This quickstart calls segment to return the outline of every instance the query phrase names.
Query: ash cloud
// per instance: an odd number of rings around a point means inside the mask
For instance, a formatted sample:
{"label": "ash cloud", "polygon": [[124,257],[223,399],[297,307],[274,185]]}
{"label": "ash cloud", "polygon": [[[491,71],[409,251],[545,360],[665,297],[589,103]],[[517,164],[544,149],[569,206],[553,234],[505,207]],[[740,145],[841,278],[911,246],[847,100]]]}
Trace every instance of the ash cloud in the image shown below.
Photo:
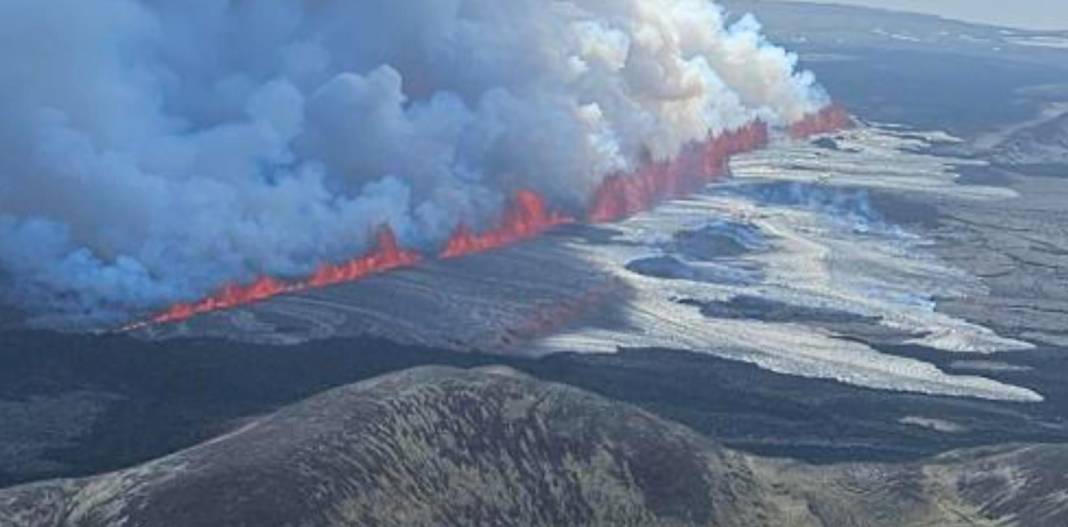
{"label": "ash cloud", "polygon": [[159,0],[7,0],[0,4],[0,111],[0,287],[5,300],[25,308],[46,324],[83,324],[117,320],[176,301],[201,296],[226,281],[309,273],[320,262],[344,260],[365,250],[375,227],[388,222],[406,245],[429,248],[440,244],[459,222],[484,226],[516,189],[529,188],[546,195],[552,203],[579,211],[604,176],[677,154],[684,144],[759,118],[781,127],[825,106],[829,101],[810,73],[796,71],[796,56],[766,42],[752,16],[726,26],[726,12],[707,0],[364,0],[163,1]]}

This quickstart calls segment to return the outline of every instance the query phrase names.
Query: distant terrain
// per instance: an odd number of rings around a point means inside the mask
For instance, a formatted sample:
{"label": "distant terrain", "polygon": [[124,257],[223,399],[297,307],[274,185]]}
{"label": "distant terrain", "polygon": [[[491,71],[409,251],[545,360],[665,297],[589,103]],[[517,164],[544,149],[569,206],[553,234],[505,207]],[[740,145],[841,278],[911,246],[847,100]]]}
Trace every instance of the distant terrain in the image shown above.
{"label": "distant terrain", "polygon": [[925,129],[938,129],[969,137],[1033,118],[1046,104],[1068,100],[1067,32],[1027,31],[953,21],[931,16],[826,4],[812,4],[766,0],[726,0],[721,2],[735,16],[749,12],[755,13],[772,39],[799,53],[803,64],[816,72],[822,84],[853,112],[868,120],[904,124]]}
{"label": "distant terrain", "polygon": [[560,385],[542,383],[502,367],[466,371],[446,368],[419,368],[332,390],[272,414],[204,444],[140,466],[94,478],[39,484],[0,491],[0,525],[5,527],[221,525],[496,525],[791,526],[1052,525],[1068,521],[1068,501],[1063,494],[1068,447],[1016,447],[956,453],[908,465],[847,465],[817,467],[753,457],[727,449],[690,430],[631,407]]}
{"label": "distant terrain", "polygon": [[800,59],[863,126],[807,142],[786,142],[734,161],[732,180],[621,225],[567,227],[528,244],[458,262],[441,262],[343,287],[287,297],[135,333],[68,334],[27,329],[16,309],[0,309],[0,527],[65,525],[215,525],[222,520],[250,525],[857,525],[1066,525],[1068,519],[1068,213],[1068,33],[1019,31],[867,9],[753,0],[725,0],[732,17],[753,10],[774,40],[798,51]]}

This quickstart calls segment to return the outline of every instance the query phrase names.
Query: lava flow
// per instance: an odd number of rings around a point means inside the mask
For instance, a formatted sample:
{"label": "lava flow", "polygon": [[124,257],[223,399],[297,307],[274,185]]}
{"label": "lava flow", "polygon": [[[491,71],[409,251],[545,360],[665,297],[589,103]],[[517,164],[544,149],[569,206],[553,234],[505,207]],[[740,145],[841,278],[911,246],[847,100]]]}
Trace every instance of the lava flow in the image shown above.
{"label": "lava flow", "polygon": [[248,285],[228,284],[214,294],[197,302],[177,304],[152,319],[153,323],[168,323],[186,320],[200,314],[227,309],[261,301],[283,294],[359,280],[370,275],[413,265],[422,259],[418,252],[401,249],[391,228],[387,225],[381,228],[377,235],[375,248],[367,254],[339,265],[327,264],[320,266],[312,276],[306,280],[286,282],[270,277],[263,277]]}
{"label": "lava flow", "polygon": [[[768,144],[769,132],[766,123],[757,121],[736,130],[730,131],[688,147],[674,160],[649,164],[632,174],[617,174],[606,177],[594,194],[587,215],[588,222],[596,223],[616,221],[651,208],[661,201],[694,191],[711,181],[728,176],[728,161],[731,156],[761,148]],[[421,254],[400,247],[388,224],[378,232],[375,249],[365,255],[342,264],[323,264],[307,279],[292,281],[263,277],[248,285],[228,284],[211,296],[197,302],[177,304],[147,322],[133,325],[124,329],[136,329],[152,323],[164,323],[184,321],[197,315],[265,300],[279,295],[355,281],[371,275],[417,264],[422,258]],[[477,234],[462,223],[452,235],[439,257],[449,259],[506,246],[535,237],[558,225],[574,222],[573,218],[550,209],[543,197],[529,189],[517,193],[496,228]],[[829,106],[791,125],[788,132],[796,139],[851,128],[855,122],[840,106]]]}
{"label": "lava flow", "polygon": [[544,199],[537,193],[527,190],[521,190],[517,194],[506,211],[498,227],[477,235],[464,224],[459,225],[440,254],[440,258],[447,259],[507,246],[536,236],[556,226],[574,221],[573,219],[556,211],[550,211]]}
{"label": "lava flow", "polygon": [[588,212],[588,219],[595,224],[616,221],[651,208],[660,201],[686,194],[713,180],[727,175],[727,161],[733,155],[758,149],[767,145],[769,136],[767,125],[758,120],[739,129],[725,133],[688,147],[673,161],[651,163],[631,174],[620,174],[608,176],[596,190]]}
{"label": "lava flow", "polygon": [[789,133],[794,139],[802,139],[816,135],[835,132],[852,128],[855,124],[852,117],[841,105],[830,105],[817,112],[808,115],[790,126]]}
{"label": "lava flow", "polygon": [[269,277],[261,277],[249,285],[227,284],[216,293],[195,303],[180,303],[174,305],[166,311],[154,317],[152,322],[159,323],[167,323],[185,320],[204,313],[231,308],[246,304],[261,301],[288,292],[294,291],[295,287]]}
{"label": "lava flow", "polygon": [[300,284],[300,289],[320,288],[347,282],[355,281],[370,275],[402,267],[409,267],[419,262],[422,258],[420,253],[400,248],[393,232],[389,227],[385,226],[379,232],[375,249],[368,254],[364,256],[339,265],[325,264],[319,267],[316,271],[307,281]]}

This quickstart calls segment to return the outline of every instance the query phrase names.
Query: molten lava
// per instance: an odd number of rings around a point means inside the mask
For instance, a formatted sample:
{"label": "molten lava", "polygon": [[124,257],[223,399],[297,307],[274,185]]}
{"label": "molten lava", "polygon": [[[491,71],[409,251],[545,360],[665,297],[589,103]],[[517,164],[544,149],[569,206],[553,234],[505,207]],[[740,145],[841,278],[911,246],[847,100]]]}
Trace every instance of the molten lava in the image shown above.
{"label": "molten lava", "polygon": [[757,121],[742,128],[728,132],[687,148],[675,159],[667,162],[651,163],[631,174],[617,174],[606,177],[595,193],[588,212],[588,219],[595,224],[616,221],[649,209],[662,200],[687,194],[715,179],[726,176],[728,159],[733,155],[758,149],[767,145],[769,136],[767,127],[763,122]]}
{"label": "molten lava", "polygon": [[818,112],[808,115],[790,126],[789,133],[794,139],[803,139],[811,136],[835,132],[848,129],[854,127],[854,121],[847,111],[839,105],[829,105]]}
{"label": "molten lava", "polygon": [[[767,146],[769,135],[768,128],[763,122],[757,121],[746,126],[689,146],[674,160],[648,164],[634,173],[611,175],[605,178],[593,196],[587,215],[589,222],[601,223],[619,220],[651,208],[660,201],[694,191],[711,181],[728,175],[728,161],[731,156]],[[421,253],[400,248],[390,227],[385,226],[378,233],[375,248],[367,254],[342,264],[323,264],[307,279],[287,282],[265,276],[248,285],[229,284],[208,298],[192,303],[177,304],[144,323],[133,324],[124,329],[136,329],[150,323],[164,323],[182,321],[201,314],[261,301],[278,295],[355,281],[374,274],[414,265],[422,259]],[[557,225],[573,222],[572,218],[550,209],[543,198],[533,191],[524,190],[517,193],[496,228],[478,234],[462,224],[458,227],[439,256],[446,259],[502,247],[535,237]],[[843,107],[832,105],[791,125],[788,131],[795,139],[851,128],[855,123]]]}
{"label": "molten lava", "polygon": [[368,254],[339,265],[327,264],[321,265],[311,277],[304,283],[300,284],[302,289],[313,288],[320,288],[361,279],[367,276],[397,268],[411,266],[419,262],[422,258],[421,254],[415,251],[401,249],[391,229],[384,226],[378,233],[376,246],[374,250]]}
{"label": "molten lava", "polygon": [[[414,265],[422,259],[421,253],[400,248],[393,231],[387,225],[378,232],[375,248],[367,254],[341,264],[323,264],[309,277],[303,280],[287,282],[265,276],[248,285],[228,284],[212,295],[196,302],[177,304],[152,318],[152,323],[166,323],[183,321],[201,314],[228,309],[261,301],[280,295],[356,281],[371,275]],[[450,258],[501,247],[534,237],[555,226],[574,221],[566,216],[549,210],[543,198],[534,192],[525,190],[517,193],[497,228],[477,235],[461,225],[448,243],[440,257]],[[132,325],[127,329],[135,329],[142,325]]]}
{"label": "molten lava", "polygon": [[507,208],[499,225],[495,228],[477,235],[465,225],[459,225],[440,254],[440,258],[447,259],[507,246],[537,236],[555,226],[575,221],[565,215],[549,210],[545,201],[539,194],[528,190],[520,190]]}
{"label": "molten lava", "polygon": [[400,248],[393,232],[387,225],[378,231],[375,248],[368,254],[339,265],[323,264],[307,281],[285,282],[269,277],[263,277],[248,285],[228,284],[214,294],[197,302],[177,304],[152,319],[156,324],[182,321],[204,313],[227,309],[262,301],[283,294],[358,280],[367,276],[397,268],[414,265],[422,258],[418,252],[404,250]]}

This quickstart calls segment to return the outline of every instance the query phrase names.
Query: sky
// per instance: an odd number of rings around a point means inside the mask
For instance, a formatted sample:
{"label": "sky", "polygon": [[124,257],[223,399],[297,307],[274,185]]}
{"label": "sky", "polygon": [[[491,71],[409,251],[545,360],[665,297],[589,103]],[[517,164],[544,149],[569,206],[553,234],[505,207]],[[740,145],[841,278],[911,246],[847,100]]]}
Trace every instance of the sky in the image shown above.
{"label": "sky", "polygon": [[1014,0],[1010,2],[1003,0],[790,0],[823,3],[832,3],[911,11],[938,15],[968,21],[1029,29],[1046,30],[1056,29],[1068,31],[1068,0]]}

